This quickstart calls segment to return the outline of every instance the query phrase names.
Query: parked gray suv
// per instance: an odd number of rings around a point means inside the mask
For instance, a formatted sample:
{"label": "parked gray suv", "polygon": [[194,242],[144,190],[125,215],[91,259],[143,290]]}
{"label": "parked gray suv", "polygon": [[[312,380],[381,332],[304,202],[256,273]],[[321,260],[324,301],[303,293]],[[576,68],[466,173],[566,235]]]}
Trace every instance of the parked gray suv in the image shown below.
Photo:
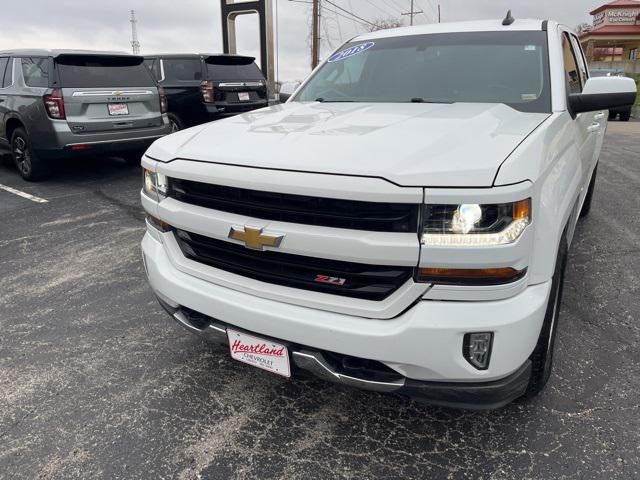
{"label": "parked gray suv", "polygon": [[79,51],[73,50],[14,50],[0,52],[0,150],[9,150],[22,177],[27,180],[35,180],[46,176],[49,171],[48,160],[62,156],[107,153],[117,153],[131,162],[139,162],[141,153],[156,139],[170,132],[170,126],[166,114],[166,99],[144,64],[144,58],[123,53]]}

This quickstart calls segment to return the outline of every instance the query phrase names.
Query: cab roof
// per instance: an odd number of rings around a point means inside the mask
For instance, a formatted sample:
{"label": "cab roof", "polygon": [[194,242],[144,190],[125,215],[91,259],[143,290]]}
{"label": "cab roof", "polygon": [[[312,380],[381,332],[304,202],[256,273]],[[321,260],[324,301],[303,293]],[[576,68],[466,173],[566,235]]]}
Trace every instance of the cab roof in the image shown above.
{"label": "cab roof", "polygon": [[357,36],[352,41],[370,40],[372,39],[427,34],[450,33],[477,32],[520,31],[539,31],[546,30],[548,22],[547,20],[533,19],[517,19],[510,25],[502,25],[502,19],[496,20],[487,20],[430,24],[375,31]]}

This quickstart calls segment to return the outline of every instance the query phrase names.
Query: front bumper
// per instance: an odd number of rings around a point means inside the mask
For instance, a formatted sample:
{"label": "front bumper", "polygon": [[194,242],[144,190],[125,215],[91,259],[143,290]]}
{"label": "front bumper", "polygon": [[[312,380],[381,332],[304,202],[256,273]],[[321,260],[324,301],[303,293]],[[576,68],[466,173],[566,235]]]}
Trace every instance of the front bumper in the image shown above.
{"label": "front bumper", "polygon": [[[531,363],[528,359],[520,368],[506,378],[490,382],[463,383],[457,382],[431,382],[410,379],[378,369],[363,367],[368,363],[376,363],[363,359],[357,359],[325,352],[308,347],[285,342],[291,355],[294,371],[305,371],[327,381],[355,388],[385,393],[393,393],[407,396],[421,402],[448,407],[481,410],[495,409],[505,406],[525,393],[531,373]],[[192,333],[196,334],[212,342],[228,345],[227,328],[231,326],[210,317],[175,306],[174,307],[158,296],[159,303],[176,322]],[[358,368],[352,368],[348,371],[340,367],[348,363],[357,363]],[[271,339],[279,343],[283,343],[282,339]],[[336,361],[335,356],[342,360],[342,364]],[[197,322],[192,321],[194,312]],[[245,332],[251,334],[255,332]]]}
{"label": "front bumper", "polygon": [[[300,353],[309,352],[314,354],[326,352],[379,362],[395,373],[402,384],[392,390],[434,403],[469,408],[495,408],[508,403],[522,394],[528,380],[528,358],[536,343],[543,320],[549,291],[549,283],[531,286],[516,296],[504,300],[481,302],[452,302],[419,300],[400,315],[390,319],[374,319],[303,307],[247,294],[209,282],[184,273],[175,267],[161,242],[147,233],[142,244],[145,263],[151,286],[158,296],[172,309],[187,308],[207,316],[224,331],[226,325],[294,345]],[[494,333],[493,349],[489,369],[479,371],[465,360],[462,353],[463,334],[475,331],[490,331]],[[339,377],[339,370],[322,374],[322,364],[314,369],[301,367],[294,357],[294,364],[331,381]],[[211,336],[212,330],[188,328],[196,333]],[[343,380],[339,382],[366,388],[368,386]],[[308,358],[307,367],[318,361]]]}

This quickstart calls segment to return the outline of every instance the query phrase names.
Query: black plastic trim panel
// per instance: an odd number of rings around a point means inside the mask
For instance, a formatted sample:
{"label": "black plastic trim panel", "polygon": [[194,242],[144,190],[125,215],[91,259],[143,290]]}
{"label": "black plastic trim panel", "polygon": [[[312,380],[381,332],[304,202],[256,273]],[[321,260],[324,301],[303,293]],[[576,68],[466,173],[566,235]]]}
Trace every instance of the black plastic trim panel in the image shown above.
{"label": "black plastic trim panel", "polygon": [[260,191],[205,183],[175,178],[170,178],[169,183],[168,196],[182,202],[231,213],[262,219],[301,224],[370,231],[417,233],[419,204],[369,202]]}
{"label": "black plastic trim panel", "polygon": [[[186,258],[226,271],[264,282],[295,288],[356,298],[377,301],[385,299],[413,277],[414,267],[373,265],[296,255],[273,251],[260,251],[248,249],[240,244],[219,240],[175,228],[174,234],[180,249]],[[319,276],[326,277],[319,280]]]}

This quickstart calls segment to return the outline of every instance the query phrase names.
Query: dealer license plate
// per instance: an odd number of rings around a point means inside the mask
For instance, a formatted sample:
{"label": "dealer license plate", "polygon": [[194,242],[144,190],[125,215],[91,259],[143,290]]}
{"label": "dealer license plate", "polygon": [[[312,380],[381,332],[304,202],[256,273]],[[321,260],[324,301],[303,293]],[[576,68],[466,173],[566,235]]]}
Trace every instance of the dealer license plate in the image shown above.
{"label": "dealer license plate", "polygon": [[129,111],[128,106],[126,103],[120,103],[116,104],[108,104],[108,114],[114,116],[129,115]]}
{"label": "dealer license plate", "polygon": [[230,351],[232,358],[242,362],[277,374],[289,378],[291,374],[288,351],[286,346],[230,329],[227,329]]}
{"label": "dealer license plate", "polygon": [[250,96],[248,92],[240,92],[239,91],[238,96],[239,101],[248,101],[250,100]]}

